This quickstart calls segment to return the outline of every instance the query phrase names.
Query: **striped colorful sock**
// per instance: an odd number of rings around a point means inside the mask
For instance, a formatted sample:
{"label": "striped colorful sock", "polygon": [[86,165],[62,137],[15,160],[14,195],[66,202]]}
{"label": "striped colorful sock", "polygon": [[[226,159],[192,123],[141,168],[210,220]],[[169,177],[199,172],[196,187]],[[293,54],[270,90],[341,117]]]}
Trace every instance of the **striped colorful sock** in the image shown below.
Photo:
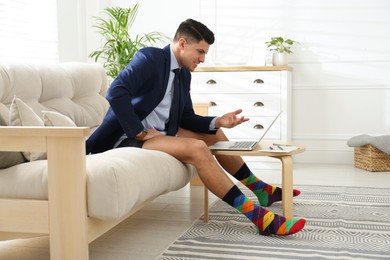
{"label": "striped colorful sock", "polygon": [[[251,190],[257,197],[261,206],[271,206],[275,202],[282,200],[282,189],[280,188],[266,183],[257,178],[249,169],[245,163],[234,176],[238,180]],[[299,195],[300,191],[294,188],[293,193],[294,197]]]}
{"label": "striped colorful sock", "polygon": [[293,234],[298,232],[303,229],[306,222],[305,219],[299,218],[286,218],[273,213],[259,206],[253,202],[242,193],[237,186],[233,186],[225,196],[224,195],[223,201],[224,201],[242,213],[257,226],[261,235],[267,235],[267,236],[272,234],[281,236]]}

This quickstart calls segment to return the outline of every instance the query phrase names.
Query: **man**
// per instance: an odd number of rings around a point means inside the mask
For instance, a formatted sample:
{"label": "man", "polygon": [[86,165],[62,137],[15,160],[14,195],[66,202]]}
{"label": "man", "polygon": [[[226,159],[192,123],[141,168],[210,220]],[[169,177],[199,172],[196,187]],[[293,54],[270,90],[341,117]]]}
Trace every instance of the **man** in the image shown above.
{"label": "man", "polygon": [[[110,108],[102,124],[87,141],[87,153],[96,153],[118,147],[136,147],[166,152],[182,162],[194,165],[201,179],[207,188],[217,196],[233,207],[244,214],[258,227],[260,234],[267,235],[273,234],[280,235],[288,235],[300,231],[305,225],[305,219],[294,218],[288,219],[271,212],[260,206],[269,206],[276,201],[280,201],[282,192],[280,188],[269,185],[256,178],[239,156],[213,156],[207,146],[227,139],[220,127],[230,128],[249,120],[241,115],[241,109],[226,114],[220,117],[205,117],[194,114],[190,93],[191,72],[195,69],[199,63],[204,62],[210,45],[214,43],[214,35],[205,25],[192,19],[188,19],[180,24],[177,30],[172,43],[163,49],[151,47],[145,48],[138,51],[131,62],[118,76],[113,82],[107,93],[107,98],[110,104]],[[239,180],[255,193],[259,200],[259,205],[248,199],[240,190],[225,174],[219,164],[229,173]],[[294,190],[294,196],[299,195],[300,191]]]}

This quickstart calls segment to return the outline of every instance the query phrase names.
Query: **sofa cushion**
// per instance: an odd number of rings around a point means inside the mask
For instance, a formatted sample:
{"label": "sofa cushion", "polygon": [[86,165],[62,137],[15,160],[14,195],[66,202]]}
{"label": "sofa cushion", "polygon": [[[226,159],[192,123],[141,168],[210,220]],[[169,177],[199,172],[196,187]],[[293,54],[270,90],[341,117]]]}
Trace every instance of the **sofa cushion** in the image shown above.
{"label": "sofa cushion", "polygon": [[[9,126],[44,126],[44,122],[35,114],[33,110],[20,99],[15,96],[11,104],[10,111],[10,119]],[[33,161],[42,159],[46,159],[46,153],[42,152],[37,152],[23,151],[24,158],[29,161]]]}
{"label": "sofa cushion", "polygon": [[[22,153],[20,152],[0,152],[0,169],[2,169],[7,168],[26,161]],[[6,124],[4,119],[0,114],[0,126],[6,126]]]}
{"label": "sofa cushion", "polygon": [[9,108],[15,95],[22,100],[42,119],[42,111],[55,111],[67,116],[78,126],[95,127],[101,123],[108,109],[109,105],[105,98],[105,94],[108,88],[107,77],[104,69],[102,65],[97,63],[90,63],[69,62],[57,64],[0,64],[0,114],[5,118],[9,118]]}
{"label": "sofa cushion", "polygon": [[[68,117],[57,112],[53,111],[42,111],[43,119],[40,118],[27,104],[17,97],[15,96],[11,104],[10,109],[10,119],[9,126],[47,126],[51,127],[55,126],[62,127],[76,127],[76,124]],[[45,152],[32,152],[24,151],[23,154],[28,161],[32,161],[46,159],[47,157]]]}
{"label": "sofa cushion", "polygon": [[101,153],[87,156],[87,163],[88,211],[89,215],[101,219],[118,219],[128,214],[131,209],[133,209],[144,202],[171,191],[177,190],[188,184],[192,175],[195,171],[194,166],[183,164],[175,158],[163,152],[130,147],[124,147],[111,150]]}
{"label": "sofa cushion", "polygon": [[0,152],[0,169],[8,168],[9,167],[22,163],[26,162],[26,160],[21,152],[2,152],[4,151]]}
{"label": "sofa cushion", "polygon": [[57,112],[53,111],[42,111],[44,124],[46,126],[51,126],[56,127],[54,126],[61,127],[76,127],[76,124],[68,117]]}
{"label": "sofa cushion", "polygon": [[[185,165],[173,157],[163,152],[127,147],[110,150],[100,154],[88,155],[86,159],[88,216],[105,220],[122,218],[137,206],[162,194],[179,189],[187,185],[195,169],[192,165]],[[0,171],[0,197],[34,199],[47,199],[47,160],[39,160],[14,166]]]}
{"label": "sofa cushion", "polygon": [[9,125],[12,126],[44,126],[44,123],[42,119],[24,102],[19,98],[15,96],[11,104],[10,110]]}

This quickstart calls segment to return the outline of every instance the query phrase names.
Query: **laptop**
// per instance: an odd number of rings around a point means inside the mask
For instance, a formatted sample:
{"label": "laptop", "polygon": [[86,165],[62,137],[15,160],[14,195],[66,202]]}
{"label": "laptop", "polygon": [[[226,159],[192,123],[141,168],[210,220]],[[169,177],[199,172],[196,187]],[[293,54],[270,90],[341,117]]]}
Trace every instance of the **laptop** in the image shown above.
{"label": "laptop", "polygon": [[213,145],[208,147],[211,150],[222,150],[243,151],[250,151],[254,149],[254,148],[264,137],[275,122],[282,112],[280,112],[274,119],[272,122],[262,135],[259,140],[241,141],[220,141]]}

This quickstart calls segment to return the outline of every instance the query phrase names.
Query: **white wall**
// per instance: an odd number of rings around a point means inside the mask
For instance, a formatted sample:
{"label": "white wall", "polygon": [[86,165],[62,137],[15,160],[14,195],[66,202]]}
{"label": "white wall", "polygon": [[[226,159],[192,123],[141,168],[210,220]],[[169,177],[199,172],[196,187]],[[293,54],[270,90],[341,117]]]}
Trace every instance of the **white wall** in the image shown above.
{"label": "white wall", "polygon": [[58,38],[59,60],[60,62],[75,61],[86,61],[86,33],[85,18],[86,9],[85,0],[57,0],[58,29]]}
{"label": "white wall", "polygon": [[[292,104],[292,136],[294,140],[307,146],[307,151],[294,159],[297,161],[319,163],[353,163],[353,150],[346,145],[346,141],[353,136],[361,134],[381,135],[390,134],[390,1],[384,0],[324,0],[320,1],[304,0],[276,0],[272,1],[252,0],[194,0],[188,1],[170,0],[164,1],[140,0],[139,14],[133,28],[135,33],[161,31],[172,37],[179,23],[189,17],[201,20],[216,33],[216,43],[211,48],[207,59],[208,65],[263,65],[268,58],[264,43],[272,36],[285,36],[298,41],[302,44],[295,49],[295,54],[290,57],[290,65],[293,69]],[[85,17],[85,32],[81,29],[74,32],[81,38],[86,35],[85,43],[73,57],[80,57],[79,53],[88,53],[98,46],[98,38],[90,27],[89,17]],[[107,5],[134,5],[136,1],[115,1],[71,0],[74,4],[85,1],[87,16],[95,15]],[[76,26],[83,18],[71,22]]]}
{"label": "white wall", "polygon": [[153,31],[157,31],[165,33],[167,36],[172,38],[179,24],[183,21],[190,17],[193,17],[198,8],[194,0],[169,0],[165,1],[147,0],[134,1],[122,0],[112,1],[111,6],[115,3],[123,7],[134,6],[135,3],[139,2],[138,15],[133,28],[135,34],[147,33]]}
{"label": "white wall", "polygon": [[[99,36],[96,32],[96,29],[92,28],[94,21],[93,16],[101,16],[104,8],[109,6],[132,7],[138,2],[139,3],[138,14],[131,30],[132,35],[147,33],[154,31],[165,33],[164,34],[172,39],[179,24],[187,18],[194,17],[199,8],[195,0],[190,1],[172,0],[166,1],[144,0],[137,1],[121,0],[103,0],[99,1],[91,0],[84,0],[86,3],[86,28],[86,52],[89,53],[101,46]],[[169,41],[167,41],[156,46],[163,46],[169,43]],[[62,2],[66,0],[58,0]]]}

